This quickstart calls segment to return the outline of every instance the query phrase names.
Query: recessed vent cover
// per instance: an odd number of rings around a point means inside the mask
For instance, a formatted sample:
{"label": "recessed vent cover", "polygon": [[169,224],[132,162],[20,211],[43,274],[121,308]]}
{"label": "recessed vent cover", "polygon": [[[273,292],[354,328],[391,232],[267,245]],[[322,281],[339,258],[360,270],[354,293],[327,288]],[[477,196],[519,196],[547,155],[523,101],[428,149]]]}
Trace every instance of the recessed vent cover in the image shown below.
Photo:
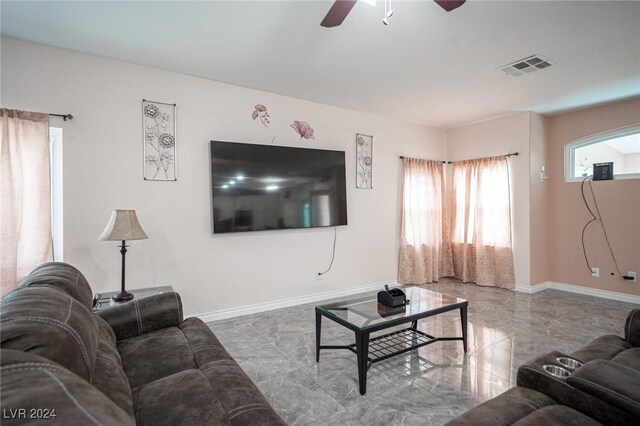
{"label": "recessed vent cover", "polygon": [[517,77],[550,67],[554,64],[542,55],[534,55],[501,67],[497,69],[511,76]]}

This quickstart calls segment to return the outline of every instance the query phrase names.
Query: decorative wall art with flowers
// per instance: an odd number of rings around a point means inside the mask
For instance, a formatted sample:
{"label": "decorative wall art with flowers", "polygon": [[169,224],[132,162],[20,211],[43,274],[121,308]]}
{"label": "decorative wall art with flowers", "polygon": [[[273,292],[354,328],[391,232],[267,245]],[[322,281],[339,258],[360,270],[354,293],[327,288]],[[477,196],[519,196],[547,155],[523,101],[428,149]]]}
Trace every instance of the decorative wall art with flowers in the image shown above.
{"label": "decorative wall art with flowers", "polygon": [[361,134],[356,134],[356,187],[362,189],[372,189],[372,170],[373,148],[373,136]]}
{"label": "decorative wall art with flowers", "polygon": [[144,179],[158,181],[173,181],[177,180],[176,146],[176,104],[172,104],[150,101],[142,99],[143,119],[144,159]]}
{"label": "decorative wall art with flowers", "polygon": [[[300,140],[305,139],[311,139],[315,140],[314,130],[309,123],[304,121],[294,120],[289,127],[294,130],[296,134],[300,136]],[[260,123],[265,127],[269,127],[270,123],[270,116],[265,105],[261,104],[256,104],[253,109],[251,117],[255,122],[258,118]],[[273,144],[275,137],[274,137],[271,144]]]}

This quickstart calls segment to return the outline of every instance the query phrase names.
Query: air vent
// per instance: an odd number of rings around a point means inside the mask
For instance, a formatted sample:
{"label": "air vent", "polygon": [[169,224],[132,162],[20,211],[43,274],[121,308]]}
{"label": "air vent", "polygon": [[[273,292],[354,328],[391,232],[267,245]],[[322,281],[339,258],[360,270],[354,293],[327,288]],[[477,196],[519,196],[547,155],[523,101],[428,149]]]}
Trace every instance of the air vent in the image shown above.
{"label": "air vent", "polygon": [[512,77],[518,77],[551,67],[553,63],[542,55],[534,55],[503,66],[497,69]]}

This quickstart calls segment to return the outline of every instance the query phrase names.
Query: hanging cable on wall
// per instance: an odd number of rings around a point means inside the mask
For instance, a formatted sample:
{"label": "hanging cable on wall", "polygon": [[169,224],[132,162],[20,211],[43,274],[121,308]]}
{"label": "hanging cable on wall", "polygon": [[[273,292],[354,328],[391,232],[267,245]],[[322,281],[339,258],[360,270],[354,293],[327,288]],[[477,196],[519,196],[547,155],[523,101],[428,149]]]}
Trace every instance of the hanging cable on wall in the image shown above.
{"label": "hanging cable on wall", "polygon": [[592,218],[583,226],[581,234],[581,240],[584,258],[587,266],[589,270],[589,273],[592,273],[593,271],[588,258],[586,250],[585,241],[585,234],[586,230],[591,223],[598,221],[595,215],[591,209],[587,201],[584,191],[584,185],[587,179],[592,178],[590,175],[585,177],[582,181],[581,186],[581,192],[582,198],[586,207]]}
{"label": "hanging cable on wall", "polygon": [[[581,238],[584,258],[590,273],[594,272],[593,271],[586,252],[585,239],[585,234],[586,230],[591,223],[598,221],[602,228],[609,252],[615,265],[616,271],[619,277],[625,280],[633,280],[633,277],[621,273],[615,256],[611,246],[603,219],[599,209],[596,197],[592,186],[593,176],[589,175],[582,180],[581,187],[581,194],[586,207],[592,218],[583,226]],[[589,188],[594,205],[594,210],[592,210],[585,195],[584,189],[585,183],[588,181]]]}
{"label": "hanging cable on wall", "polygon": [[337,237],[337,226],[335,226],[334,229],[334,238],[333,245],[332,258],[329,267],[324,271],[316,273],[318,274],[316,275],[321,276],[325,274],[330,271],[334,262],[335,256],[336,245]]}

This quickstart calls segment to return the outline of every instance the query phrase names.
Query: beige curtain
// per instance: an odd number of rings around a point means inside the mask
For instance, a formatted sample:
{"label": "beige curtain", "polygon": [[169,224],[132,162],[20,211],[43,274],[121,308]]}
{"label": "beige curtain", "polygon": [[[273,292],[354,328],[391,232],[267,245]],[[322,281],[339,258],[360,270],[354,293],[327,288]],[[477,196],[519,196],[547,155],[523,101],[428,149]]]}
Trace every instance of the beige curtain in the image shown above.
{"label": "beige curtain", "polygon": [[503,156],[458,162],[453,164],[452,221],[452,233],[451,240],[455,277],[465,282],[474,282],[479,285],[513,288],[515,284],[511,238],[511,222],[509,176],[507,158]]}
{"label": "beige curtain", "polygon": [[49,134],[48,114],[0,109],[0,132],[1,136],[0,155],[0,276],[1,282],[0,293],[4,294],[13,288],[38,264],[52,260],[50,172]]}
{"label": "beige curtain", "polygon": [[451,248],[449,244],[445,197],[445,182],[442,162],[405,158],[403,164],[402,202],[401,221],[401,239],[399,257],[398,281],[402,283],[421,284],[436,281],[443,276],[452,275],[451,256]]}

